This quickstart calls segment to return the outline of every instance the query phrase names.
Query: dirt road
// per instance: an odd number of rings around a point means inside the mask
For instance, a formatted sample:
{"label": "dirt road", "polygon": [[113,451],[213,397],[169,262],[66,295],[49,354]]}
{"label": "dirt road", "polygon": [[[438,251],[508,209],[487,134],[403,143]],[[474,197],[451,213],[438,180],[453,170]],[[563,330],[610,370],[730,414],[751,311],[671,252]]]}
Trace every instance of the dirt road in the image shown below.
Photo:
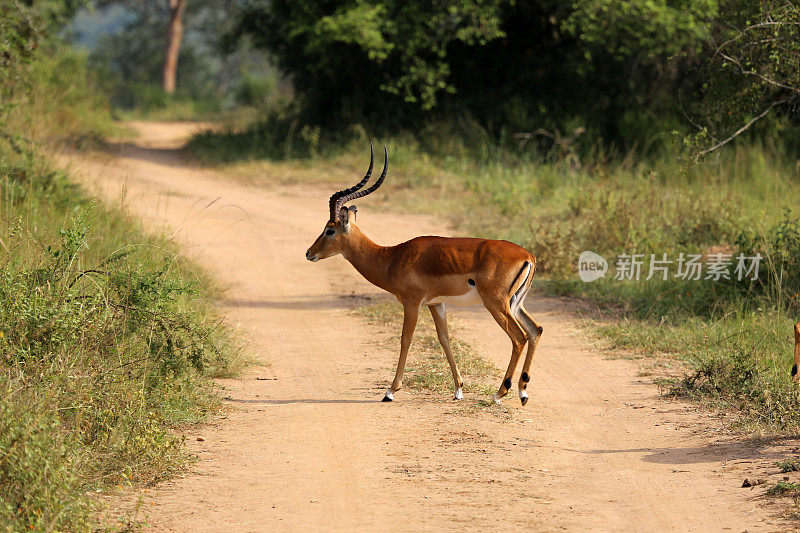
{"label": "dirt road", "polygon": [[[223,382],[231,409],[226,418],[187,436],[189,445],[200,457],[192,472],[148,492],[144,500],[154,530],[183,531],[346,531],[497,530],[511,527],[527,531],[751,531],[785,529],[754,491],[739,487],[753,470],[775,462],[775,456],[729,439],[716,418],[685,403],[664,401],[646,378],[638,378],[639,362],[608,359],[579,334],[570,303],[533,294],[526,305],[545,330],[533,366],[530,402],[522,409],[513,391],[505,400],[511,416],[487,408],[471,412],[424,394],[399,391],[393,404],[379,402],[395,368],[397,347],[375,344],[375,329],[351,313],[351,296],[377,293],[340,257],[312,264],[303,255],[326,221],[328,189],[247,186],[184,163],[175,149],[192,126],[177,124],[136,124],[143,136],[110,160],[85,157],[71,161],[88,185],[109,202],[118,202],[124,185],[126,206],[156,232],[166,230],[228,287],[225,313],[248,334],[251,353],[261,362],[241,379]],[[438,220],[376,212],[367,200],[360,203],[359,226],[378,243],[395,243],[417,235],[449,232]],[[484,309],[455,310],[468,341],[499,368],[506,368],[511,344]]]}

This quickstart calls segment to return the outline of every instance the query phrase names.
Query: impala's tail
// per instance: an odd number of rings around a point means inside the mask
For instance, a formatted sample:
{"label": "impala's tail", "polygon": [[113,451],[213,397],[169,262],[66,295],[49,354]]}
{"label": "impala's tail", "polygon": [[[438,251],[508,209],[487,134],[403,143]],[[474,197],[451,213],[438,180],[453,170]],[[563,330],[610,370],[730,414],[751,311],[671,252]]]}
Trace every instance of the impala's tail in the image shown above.
{"label": "impala's tail", "polygon": [[529,288],[535,265],[535,258],[530,261],[525,261],[511,285],[509,293],[510,295],[510,304],[512,308],[518,307],[521,303],[526,293]]}

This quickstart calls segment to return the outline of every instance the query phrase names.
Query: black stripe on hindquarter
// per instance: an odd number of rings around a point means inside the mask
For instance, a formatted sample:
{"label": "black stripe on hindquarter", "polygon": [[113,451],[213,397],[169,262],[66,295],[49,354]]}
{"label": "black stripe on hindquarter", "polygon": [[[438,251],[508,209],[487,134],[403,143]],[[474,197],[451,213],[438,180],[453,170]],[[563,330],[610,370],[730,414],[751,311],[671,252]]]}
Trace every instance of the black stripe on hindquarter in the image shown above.
{"label": "black stripe on hindquarter", "polygon": [[510,286],[509,290],[511,295],[511,293],[512,292],[515,286],[524,272],[525,272],[527,267],[530,264],[527,260],[523,263],[522,267],[514,279],[514,280]]}

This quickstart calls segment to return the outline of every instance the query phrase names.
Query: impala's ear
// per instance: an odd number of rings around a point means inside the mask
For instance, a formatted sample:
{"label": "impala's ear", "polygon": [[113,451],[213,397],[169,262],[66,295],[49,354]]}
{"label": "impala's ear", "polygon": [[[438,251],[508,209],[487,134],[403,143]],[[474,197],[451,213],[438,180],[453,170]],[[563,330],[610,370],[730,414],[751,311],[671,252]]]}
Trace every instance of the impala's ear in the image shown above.
{"label": "impala's ear", "polygon": [[349,215],[349,221],[355,223],[356,221],[357,214],[357,210],[356,206],[350,206],[348,207]]}
{"label": "impala's ear", "polygon": [[341,227],[345,232],[349,231],[350,217],[350,210],[346,207],[342,207],[339,212],[338,222]]}

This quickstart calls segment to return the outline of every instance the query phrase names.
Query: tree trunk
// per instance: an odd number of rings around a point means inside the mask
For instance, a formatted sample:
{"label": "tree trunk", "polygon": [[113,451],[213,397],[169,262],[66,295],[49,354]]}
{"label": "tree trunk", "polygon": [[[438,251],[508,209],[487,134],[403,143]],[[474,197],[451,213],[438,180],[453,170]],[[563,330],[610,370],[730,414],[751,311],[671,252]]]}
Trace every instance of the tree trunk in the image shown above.
{"label": "tree trunk", "polygon": [[174,93],[176,85],[177,69],[179,53],[183,34],[183,16],[186,4],[186,0],[167,0],[169,5],[169,12],[170,18],[167,30],[167,35],[162,80],[162,87],[164,91],[170,94]]}

